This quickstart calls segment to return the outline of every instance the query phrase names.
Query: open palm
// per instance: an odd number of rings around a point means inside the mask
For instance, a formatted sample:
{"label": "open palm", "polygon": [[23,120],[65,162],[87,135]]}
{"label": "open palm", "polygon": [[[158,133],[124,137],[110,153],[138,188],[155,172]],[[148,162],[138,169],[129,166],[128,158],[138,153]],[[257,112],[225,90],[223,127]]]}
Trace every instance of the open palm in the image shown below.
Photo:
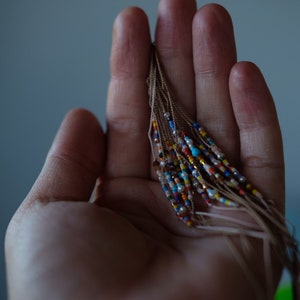
{"label": "open palm", "polygon": [[[151,39],[146,15],[139,8],[129,8],[121,13],[115,21],[111,59],[111,80],[109,88],[107,111],[107,134],[103,133],[97,119],[90,113],[81,109],[70,112],[65,119],[50,150],[44,167],[31,191],[11,221],[6,238],[6,251],[9,291],[11,299],[259,299],[266,299],[266,295],[256,293],[264,290],[264,275],[261,266],[260,245],[255,243],[246,260],[261,282],[261,287],[251,284],[240,266],[230,245],[223,236],[203,236],[198,230],[188,228],[177,220],[164,196],[151,168],[151,156],[147,133],[149,122],[149,108],[146,82],[151,52]],[[193,118],[200,120],[235,165],[239,166],[242,172],[282,209],[284,205],[284,172],[281,135],[272,98],[257,66],[247,62],[237,63],[233,30],[229,14],[219,5],[207,5],[197,11],[195,1],[161,0],[155,38],[159,55],[175,97]],[[280,273],[279,263],[274,262],[275,268]],[[89,201],[94,190],[93,201]]]}

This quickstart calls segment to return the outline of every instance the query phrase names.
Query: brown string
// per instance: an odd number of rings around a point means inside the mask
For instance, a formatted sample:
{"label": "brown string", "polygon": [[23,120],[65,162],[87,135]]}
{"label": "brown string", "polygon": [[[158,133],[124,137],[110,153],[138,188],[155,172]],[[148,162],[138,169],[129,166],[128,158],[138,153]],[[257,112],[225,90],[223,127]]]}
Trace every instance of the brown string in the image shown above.
{"label": "brown string", "polygon": [[[149,92],[149,104],[151,108],[151,116],[149,132],[149,137],[153,154],[155,170],[159,175],[162,186],[176,212],[177,216],[187,224],[199,229],[204,234],[216,234],[226,236],[237,236],[241,238],[246,236],[262,240],[264,245],[262,254],[264,257],[266,281],[269,290],[273,284],[271,268],[271,248],[275,253],[277,258],[290,273],[292,278],[294,300],[299,298],[299,287],[298,283],[299,277],[299,255],[297,242],[288,228],[284,217],[274,206],[272,201],[264,199],[258,192],[256,195],[247,191],[244,195],[239,195],[236,190],[225,184],[223,179],[219,181],[213,176],[208,176],[204,169],[204,165],[192,163],[183,152],[181,142],[185,136],[181,132],[190,138],[193,143],[191,147],[198,147],[203,146],[209,155],[216,156],[214,149],[219,149],[210,144],[208,139],[204,137],[193,126],[193,121],[173,98],[170,92],[155,46],[153,44],[153,52],[148,80]],[[234,207],[225,206],[214,200],[206,207],[197,203],[201,201],[197,188],[191,183],[196,181],[192,174],[194,168],[203,177],[202,190],[208,192],[213,190],[233,203]],[[190,206],[185,206],[184,198],[188,192],[181,192],[179,201],[174,198],[180,193],[173,191],[180,185],[184,185],[185,181],[180,177],[183,173],[179,168],[179,164],[185,165],[189,177],[184,178],[192,184],[190,193],[193,197]],[[231,248],[248,278],[251,275],[246,267],[247,263],[243,257],[247,257],[247,247],[244,247],[244,255],[238,254],[238,250],[231,244]],[[227,212],[239,212],[243,214],[247,213],[253,221],[251,222],[237,219],[229,216]],[[154,120],[157,125],[156,133],[153,124]],[[203,161],[208,161],[208,157],[203,156]],[[174,184],[174,180],[180,181],[179,185]],[[170,130],[170,121],[174,127]],[[255,282],[255,278],[251,278],[251,282]],[[170,143],[173,148],[170,150]],[[156,145],[161,145],[161,149]],[[214,211],[210,210],[214,206]],[[156,134],[156,140],[153,139]],[[195,182],[200,186],[199,182]]]}

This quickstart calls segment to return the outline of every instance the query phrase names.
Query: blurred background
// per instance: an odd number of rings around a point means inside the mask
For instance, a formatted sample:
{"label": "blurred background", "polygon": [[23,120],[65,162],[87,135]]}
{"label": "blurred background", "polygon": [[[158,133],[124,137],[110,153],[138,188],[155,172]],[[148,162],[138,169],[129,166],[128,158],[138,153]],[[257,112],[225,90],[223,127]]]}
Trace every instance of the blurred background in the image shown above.
{"label": "blurred background", "polygon": [[[43,164],[45,156],[60,123],[66,112],[75,107],[84,107],[94,112],[104,125],[106,96],[109,77],[109,58],[112,24],[119,11],[128,6],[139,6],[148,13],[153,33],[158,0],[115,0],[109,1],[89,0],[85,1],[75,0],[0,0],[0,167],[0,185],[1,189],[0,210],[0,299],[6,299],[5,274],[3,243],[7,225],[14,212],[29,190]],[[300,122],[299,78],[300,60],[300,0],[281,1],[277,0],[263,1],[259,0],[245,1],[225,0],[216,2],[222,4],[231,13],[234,25],[238,52],[238,59],[254,61],[262,69],[276,102],[285,145],[287,201],[287,217],[296,227],[298,241],[300,228],[299,174]],[[198,1],[199,7],[209,1]]]}

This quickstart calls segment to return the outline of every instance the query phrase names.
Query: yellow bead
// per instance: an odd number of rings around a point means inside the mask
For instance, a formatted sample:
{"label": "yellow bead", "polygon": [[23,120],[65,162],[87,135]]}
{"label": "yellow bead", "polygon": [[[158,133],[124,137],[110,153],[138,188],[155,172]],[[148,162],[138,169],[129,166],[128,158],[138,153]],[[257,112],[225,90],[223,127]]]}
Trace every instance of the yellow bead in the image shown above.
{"label": "yellow bead", "polygon": [[191,220],[188,220],[186,223],[186,224],[188,227],[192,227],[193,224]]}

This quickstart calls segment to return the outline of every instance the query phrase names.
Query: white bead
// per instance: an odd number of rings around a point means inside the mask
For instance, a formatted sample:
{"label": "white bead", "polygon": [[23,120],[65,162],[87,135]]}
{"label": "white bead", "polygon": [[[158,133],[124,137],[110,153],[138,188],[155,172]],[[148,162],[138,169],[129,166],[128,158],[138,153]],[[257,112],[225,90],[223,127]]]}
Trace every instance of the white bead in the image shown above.
{"label": "white bead", "polygon": [[243,176],[242,175],[239,179],[240,182],[244,183],[246,180],[247,179]]}
{"label": "white bead", "polygon": [[161,167],[165,167],[166,163],[165,165],[165,161],[161,161],[160,164]]}
{"label": "white bead", "polygon": [[198,171],[197,170],[193,170],[192,173],[193,176],[196,177],[198,176]]}
{"label": "white bead", "polygon": [[199,188],[197,188],[197,191],[199,194],[203,192],[203,189]]}
{"label": "white bead", "polygon": [[187,212],[187,211],[186,207],[182,206],[179,208],[179,214],[182,215],[186,214]]}
{"label": "white bead", "polygon": [[199,182],[197,180],[193,180],[192,185],[195,187],[199,186]]}
{"label": "white bead", "polygon": [[193,197],[192,193],[189,193],[188,196],[188,200],[193,201]]}
{"label": "white bead", "polygon": [[232,178],[230,181],[234,187],[237,187],[238,186],[238,182],[234,179]]}
{"label": "white bead", "polygon": [[184,192],[185,188],[183,185],[177,185],[178,191],[180,193]]}
{"label": "white bead", "polygon": [[217,191],[213,189],[207,189],[207,192],[210,199],[214,199],[215,194],[216,196]]}
{"label": "white bead", "polygon": [[215,166],[217,166],[219,164],[219,160],[213,159],[212,161]]}

